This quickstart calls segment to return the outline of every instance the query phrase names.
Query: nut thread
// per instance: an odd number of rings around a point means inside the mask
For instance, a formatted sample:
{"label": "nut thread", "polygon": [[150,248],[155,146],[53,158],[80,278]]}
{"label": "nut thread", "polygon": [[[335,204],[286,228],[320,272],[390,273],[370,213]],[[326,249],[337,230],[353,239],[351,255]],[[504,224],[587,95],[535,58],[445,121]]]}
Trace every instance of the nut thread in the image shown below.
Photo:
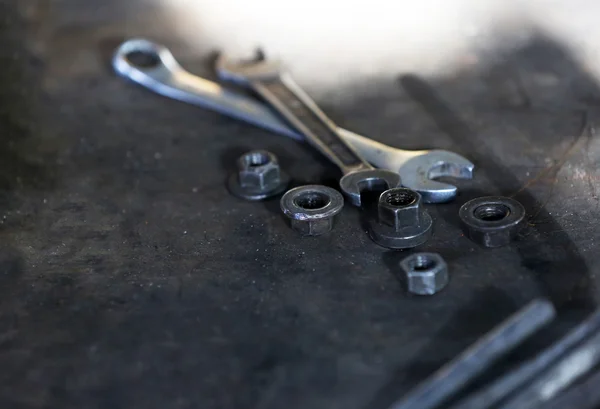
{"label": "nut thread", "polygon": [[416,271],[424,271],[432,269],[436,264],[436,260],[432,257],[426,254],[417,254],[412,264],[412,268]]}
{"label": "nut thread", "polygon": [[247,153],[243,155],[238,163],[238,168],[241,170],[246,170],[246,169],[265,165],[271,162],[276,162],[272,156],[269,152],[260,150],[261,151],[252,151]]}
{"label": "nut thread", "polygon": [[406,190],[404,191],[394,191],[386,193],[383,197],[383,200],[388,204],[394,206],[402,207],[407,206],[417,201],[417,196],[411,191]]}
{"label": "nut thread", "polygon": [[418,193],[412,190],[404,188],[394,188],[386,191],[381,194],[378,205],[378,217],[380,222],[393,227],[397,231],[407,227],[419,226],[423,218],[423,214],[425,210],[422,204],[421,197]]}

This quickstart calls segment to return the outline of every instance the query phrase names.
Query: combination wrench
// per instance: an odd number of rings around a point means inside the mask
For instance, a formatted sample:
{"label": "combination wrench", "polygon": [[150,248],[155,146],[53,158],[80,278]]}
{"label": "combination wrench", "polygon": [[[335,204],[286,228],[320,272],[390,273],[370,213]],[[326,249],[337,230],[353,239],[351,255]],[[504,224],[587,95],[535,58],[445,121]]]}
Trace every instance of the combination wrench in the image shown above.
{"label": "combination wrench", "polygon": [[[228,89],[217,83],[196,76],[183,69],[166,47],[144,39],[131,39],[121,44],[114,53],[112,62],[114,70],[120,75],[161,95],[212,110],[263,128],[278,133],[300,140],[304,140],[303,136],[272,110],[257,99]],[[451,201],[456,195],[457,187],[433,179],[444,176],[466,179],[472,178],[474,164],[461,155],[445,150],[427,150],[409,151],[394,148],[338,127],[338,134],[348,143],[367,161],[377,167],[399,173],[402,177],[402,185],[419,192],[426,203],[441,203]],[[139,66],[132,63],[130,56],[137,53],[152,57],[154,63],[149,66]]]}
{"label": "combination wrench", "polygon": [[283,70],[279,63],[266,60],[260,52],[253,61],[234,62],[221,53],[215,64],[219,77],[223,80],[232,82],[250,89],[264,100],[294,128],[301,132],[307,141],[339,167],[343,174],[339,184],[342,191],[354,206],[361,206],[361,191],[371,189],[376,186],[385,187],[385,190],[400,186],[401,182],[400,175],[396,172],[383,169],[376,169],[365,160],[339,135],[338,128],[315,103],[295,82],[289,74]]}

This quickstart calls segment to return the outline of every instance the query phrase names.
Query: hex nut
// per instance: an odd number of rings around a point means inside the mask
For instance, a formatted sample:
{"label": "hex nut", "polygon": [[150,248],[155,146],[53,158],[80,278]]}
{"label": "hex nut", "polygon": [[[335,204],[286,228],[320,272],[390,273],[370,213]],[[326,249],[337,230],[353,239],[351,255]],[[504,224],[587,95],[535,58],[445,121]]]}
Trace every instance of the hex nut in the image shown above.
{"label": "hex nut", "polygon": [[421,196],[418,192],[405,188],[395,188],[384,191],[380,196],[378,204],[378,219],[369,221],[369,234],[374,242],[384,247],[394,249],[403,249],[412,248],[422,244],[431,237],[433,220],[424,207]]}
{"label": "hex nut", "polygon": [[512,198],[497,196],[488,196],[474,199],[464,204],[459,211],[459,215],[464,233],[468,238],[483,247],[492,248],[504,246],[510,243],[517,235],[523,226],[525,218],[526,212],[522,204]]}
{"label": "hex nut", "polygon": [[400,262],[400,265],[406,275],[408,291],[411,293],[421,295],[432,295],[442,290],[447,284],[449,280],[448,268],[446,263],[442,257],[436,253],[416,253],[407,257]]}
{"label": "hex nut", "polygon": [[272,153],[265,150],[255,150],[246,153],[239,157],[236,163],[237,167],[237,172],[230,175],[228,182],[228,187],[230,192],[237,197],[251,201],[262,200],[274,196],[283,192],[289,183],[289,176],[284,172],[280,168],[277,157]]}
{"label": "hex nut", "polygon": [[341,193],[329,187],[318,185],[307,185],[294,188],[285,193],[281,199],[280,204],[281,209],[285,216],[289,218],[292,229],[304,236],[318,236],[326,233],[332,230],[334,222],[334,216],[338,214],[342,209],[344,204],[344,199]]}

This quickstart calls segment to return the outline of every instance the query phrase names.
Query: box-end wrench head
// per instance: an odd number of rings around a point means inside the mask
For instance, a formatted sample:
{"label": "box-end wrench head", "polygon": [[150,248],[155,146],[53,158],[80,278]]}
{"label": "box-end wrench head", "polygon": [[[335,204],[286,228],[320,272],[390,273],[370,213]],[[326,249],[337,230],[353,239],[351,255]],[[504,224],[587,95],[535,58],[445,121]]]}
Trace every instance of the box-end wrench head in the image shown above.
{"label": "box-end wrench head", "polygon": [[[114,54],[112,64],[116,73],[163,96],[202,107],[298,140],[304,140],[303,136],[296,130],[291,127],[262,102],[254,98],[228,90],[220,85],[192,74],[182,68],[167,48],[143,38],[134,38],[126,41],[119,46]],[[467,179],[472,178],[474,164],[462,156],[449,151],[439,150],[408,151],[391,147],[339,127],[340,135],[348,142],[369,162],[379,168],[399,172],[402,177],[402,185],[419,192],[426,203],[439,203],[451,201],[456,196],[457,188],[450,184],[440,182],[432,179],[443,176]],[[155,65],[148,67],[135,65],[129,57],[136,52],[154,57]]]}
{"label": "box-end wrench head", "polygon": [[340,188],[354,206],[361,206],[361,192],[377,187],[385,190],[399,186],[401,182],[400,175],[396,172],[383,169],[375,169],[357,153],[353,147],[340,136],[339,129],[316,104],[294,81],[278,62],[265,60],[263,52],[258,51],[255,59],[250,61],[232,61],[223,54],[219,55],[215,65],[217,73],[222,80],[233,82],[247,87],[252,90],[259,96],[292,127],[296,129],[305,137],[307,141],[339,167],[344,175],[340,181]]}

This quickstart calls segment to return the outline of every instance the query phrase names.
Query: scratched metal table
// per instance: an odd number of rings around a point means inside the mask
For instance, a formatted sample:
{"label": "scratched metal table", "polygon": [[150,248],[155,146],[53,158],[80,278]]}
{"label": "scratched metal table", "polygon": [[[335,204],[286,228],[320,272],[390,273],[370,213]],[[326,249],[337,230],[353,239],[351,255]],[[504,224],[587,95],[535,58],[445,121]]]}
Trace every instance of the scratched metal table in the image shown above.
{"label": "scratched metal table", "polygon": [[[198,61],[160,24],[153,24],[151,8],[133,10],[116,2],[29,2],[17,11],[16,1],[0,0],[0,364],[0,406],[8,408],[383,408],[533,297],[548,296],[560,310],[559,321],[510,359],[515,363],[575,323],[596,304],[600,233],[598,226],[600,140],[595,134],[600,92],[564,49],[541,37],[515,52],[488,57],[488,65],[434,84],[414,75],[399,76],[393,83],[375,83],[346,104],[324,102],[324,109],[348,129],[379,137],[384,143],[411,148],[436,147],[460,152],[477,163],[476,179],[459,183],[461,195],[454,203],[428,207],[435,220],[435,237],[422,248],[442,253],[451,267],[451,284],[441,293],[428,299],[407,295],[398,276],[397,263],[405,255],[375,246],[363,231],[359,211],[347,205],[333,234],[318,238],[301,238],[288,228],[275,201],[247,204],[230,196],[223,185],[234,158],[246,149],[262,146],[278,154],[296,183],[335,183],[339,171],[308,146],[148,92],[113,75],[107,62],[111,51],[123,38],[143,34],[170,46],[190,71],[207,74],[207,61]],[[520,240],[507,248],[482,250],[461,235],[456,214],[460,205],[473,197],[490,194],[512,195],[526,206],[530,221]]]}

